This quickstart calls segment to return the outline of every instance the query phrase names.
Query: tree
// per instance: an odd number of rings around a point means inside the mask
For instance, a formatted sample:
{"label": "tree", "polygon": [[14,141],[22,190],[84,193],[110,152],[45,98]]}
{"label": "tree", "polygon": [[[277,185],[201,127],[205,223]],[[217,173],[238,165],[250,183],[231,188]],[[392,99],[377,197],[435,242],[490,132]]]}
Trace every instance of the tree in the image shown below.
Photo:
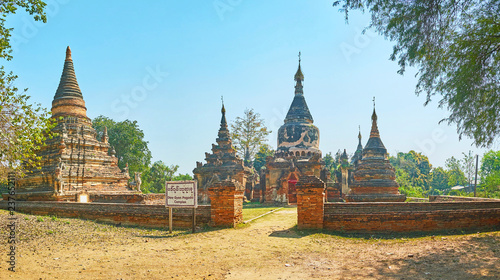
{"label": "tree", "polygon": [[378,1],[368,0],[340,0],[334,2],[334,6],[340,5],[347,21],[350,10],[368,11],[371,15],[371,22],[368,28],[374,28],[377,32],[395,43],[390,59],[397,60],[400,67],[398,73],[403,74],[408,66],[416,66],[418,79],[415,94],[426,94],[426,105],[437,95],[441,96],[438,104],[439,108],[446,107],[450,112],[450,116],[440,121],[445,121],[449,124],[456,124],[459,137],[466,136],[472,138],[477,146],[484,147],[489,146],[500,133],[500,103],[498,97],[500,90],[500,3],[496,0],[422,0],[402,1],[382,0]]}
{"label": "tree", "polygon": [[[0,2],[0,57],[10,61],[13,58],[11,54],[12,52],[12,48],[10,44],[10,39],[13,28],[9,28],[4,25],[9,14],[15,14],[18,8],[22,8],[31,15],[32,15],[35,21],[41,21],[46,23],[46,15],[44,9],[46,5],[43,1],[37,0],[4,0]],[[2,68],[3,71],[3,65]]]}
{"label": "tree", "polygon": [[396,172],[396,182],[400,185],[399,189],[402,194],[404,194],[408,197],[421,197],[419,198],[425,197],[427,193],[426,192],[422,187],[418,186],[414,186],[410,177],[403,169],[398,169],[397,167]]}
{"label": "tree", "polygon": [[441,167],[437,167],[432,170],[431,173],[430,185],[432,190],[438,190],[443,193],[449,191],[450,187],[448,183],[448,172]]}
{"label": "tree", "polygon": [[462,170],[462,168],[461,164],[459,160],[452,156],[452,157],[446,160],[445,163],[448,173],[448,184],[451,188],[452,187],[459,185],[464,185],[468,182]]}
{"label": "tree", "polygon": [[[329,171],[330,171],[330,174],[334,174],[335,171],[338,165],[338,162],[335,161],[337,160],[333,157],[331,152],[328,152],[323,158],[323,160],[325,164],[325,168]],[[339,158],[338,156],[337,159]]]}
{"label": "tree", "polygon": [[275,151],[268,145],[266,144],[262,144],[264,145],[261,145],[259,150],[255,156],[254,162],[253,165],[255,169],[259,172],[260,172],[261,168],[265,166],[266,164],[266,158],[269,156],[274,156]]}
{"label": "tree", "polygon": [[44,145],[46,140],[53,137],[51,130],[56,124],[50,117],[49,113],[38,104],[28,104],[29,96],[25,94],[19,94],[16,88],[9,84],[16,78],[10,75],[6,76],[4,71],[0,69],[0,88],[3,89],[0,98],[0,171],[3,171],[2,182],[5,183],[5,176],[7,171],[17,170],[19,175],[23,175],[26,169],[41,167],[41,158],[35,153]]}
{"label": "tree", "polygon": [[393,166],[397,169],[402,169],[409,177],[412,186],[421,188],[425,190],[429,189],[430,172],[432,168],[427,156],[423,155],[412,150],[407,153],[398,152],[397,157],[389,157],[389,160]]}
{"label": "tree", "polygon": [[231,136],[235,147],[240,157],[244,158],[246,163],[253,161],[255,155],[263,144],[267,141],[267,136],[273,131],[267,130],[264,120],[260,118],[260,114],[253,111],[253,109],[245,109],[243,117],[237,117],[235,121],[231,125]]}
{"label": "tree", "polygon": [[[38,104],[29,104],[29,96],[26,94],[27,88],[20,94],[14,85],[17,77],[12,72],[6,73],[4,66],[0,66],[0,183],[6,183],[6,173],[16,169],[18,176],[24,176],[24,168],[34,168],[40,166],[40,158],[36,156],[36,152],[44,143],[46,139],[52,137],[50,130],[54,127],[54,122],[50,120],[47,111]],[[44,12],[44,8],[46,4],[38,0],[6,0],[0,2],[0,58],[4,59],[8,61],[12,59],[12,48],[10,44],[10,39],[13,28],[9,28],[5,26],[6,19],[10,14],[15,14],[18,8],[22,8],[31,15],[32,15],[35,21],[39,21],[46,22],[46,16]]]}
{"label": "tree", "polygon": [[474,180],[475,172],[475,156],[471,153],[473,152],[469,150],[468,154],[462,153],[464,157],[462,160],[462,164],[464,172],[465,177],[466,175],[468,185],[471,186]]}
{"label": "tree", "polygon": [[192,177],[188,174],[183,174],[175,175],[179,167],[178,165],[174,165],[168,166],[161,161],[156,161],[147,171],[143,173],[142,177],[143,183],[141,189],[146,193],[152,192],[155,193],[161,193],[165,192],[165,185],[166,181],[192,180]]}
{"label": "tree", "polygon": [[484,154],[481,161],[481,165],[480,170],[481,180],[483,180],[488,176],[493,173],[498,172],[500,172],[500,151],[496,151],[490,150]]}
{"label": "tree", "polygon": [[500,198],[500,151],[494,151],[490,150],[484,154],[481,163],[480,173],[481,179],[481,186],[478,190],[478,193],[480,196],[494,198]]}
{"label": "tree", "polygon": [[139,127],[136,121],[125,120],[121,122],[117,122],[102,115],[95,118],[92,125],[101,137],[105,127],[107,127],[110,145],[115,149],[117,157],[119,161],[118,166],[123,169],[128,162],[130,178],[134,178],[134,172],[145,172],[148,168],[151,162],[152,155],[148,147],[148,142],[144,140],[144,133]]}

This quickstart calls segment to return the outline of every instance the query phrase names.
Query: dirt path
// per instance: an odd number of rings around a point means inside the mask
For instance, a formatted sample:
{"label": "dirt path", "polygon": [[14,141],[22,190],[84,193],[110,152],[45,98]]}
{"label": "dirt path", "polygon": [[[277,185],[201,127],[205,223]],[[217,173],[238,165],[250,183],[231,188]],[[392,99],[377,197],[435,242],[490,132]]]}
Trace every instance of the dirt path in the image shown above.
{"label": "dirt path", "polygon": [[[35,216],[18,214],[18,236],[21,240],[17,252],[18,257],[15,274],[7,271],[6,256],[6,238],[0,239],[0,279],[498,279],[500,275],[500,232],[415,238],[381,239],[369,239],[349,238],[328,234],[297,231],[294,227],[296,223],[296,209],[286,208],[254,221],[248,225],[234,229],[213,230],[194,234],[178,231],[170,235],[165,231],[118,227],[73,219],[43,217],[43,222]],[[0,211],[0,225],[6,224],[7,211]],[[0,230],[0,236],[7,236],[3,226]]]}

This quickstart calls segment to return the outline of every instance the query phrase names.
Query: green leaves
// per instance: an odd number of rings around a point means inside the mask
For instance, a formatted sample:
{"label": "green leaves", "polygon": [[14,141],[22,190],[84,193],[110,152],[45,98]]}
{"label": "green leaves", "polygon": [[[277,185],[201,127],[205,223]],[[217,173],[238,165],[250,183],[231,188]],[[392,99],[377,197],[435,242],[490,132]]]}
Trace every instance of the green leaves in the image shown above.
{"label": "green leaves", "polygon": [[264,144],[260,146],[259,150],[255,156],[253,166],[259,173],[263,166],[264,167],[266,163],[266,158],[269,156],[273,157],[275,152],[268,144]]}
{"label": "green leaves", "polygon": [[33,104],[29,103],[29,96],[18,92],[17,88],[11,86],[16,77],[13,73],[6,74],[3,67],[0,67],[0,174],[0,182],[5,183],[6,178],[5,176],[7,171],[17,171],[18,176],[23,176],[26,169],[39,168],[41,163],[40,158],[35,154],[39,149],[44,146],[46,138],[52,138],[53,134],[50,130],[56,125],[55,120],[50,119],[49,113],[39,104]]}
{"label": "green leaves", "polygon": [[[40,168],[40,157],[36,157],[36,152],[40,147],[44,145],[44,140],[52,135],[50,129],[56,125],[49,117],[48,112],[38,104],[33,104],[29,103],[29,96],[23,93],[27,91],[27,88],[20,94],[14,84],[17,77],[11,72],[7,74],[2,65],[0,68],[0,184],[6,183],[6,174],[11,171],[16,171],[19,176],[23,176],[26,168]],[[38,0],[5,0],[0,2],[0,58],[8,60],[12,59],[12,48],[10,44],[10,38],[13,28],[9,28],[5,26],[7,16],[16,12],[18,7],[24,8],[37,21],[46,21],[44,10],[45,3]]]}
{"label": "green leaves", "polygon": [[192,177],[188,174],[183,174],[175,175],[179,167],[178,165],[174,165],[168,166],[161,161],[157,161],[142,175],[144,190],[147,193],[151,192],[156,193],[165,193],[165,182],[169,181],[192,180]]}
{"label": "green leaves", "polygon": [[251,162],[262,145],[267,141],[267,137],[272,131],[267,130],[263,119],[260,118],[260,114],[253,111],[253,109],[245,109],[243,117],[237,117],[235,121],[231,125],[231,138],[239,156],[247,161]]}
{"label": "green leaves", "polygon": [[123,169],[128,162],[129,168],[129,174],[132,179],[134,176],[134,172],[143,172],[147,170],[151,162],[152,155],[148,147],[148,142],[144,140],[144,133],[139,127],[136,121],[127,120],[120,122],[116,122],[113,120],[104,116],[98,116],[93,121],[92,125],[97,132],[99,137],[102,137],[105,127],[107,127],[110,145],[114,147],[116,152],[116,156],[119,161],[119,167]]}
{"label": "green leaves", "polygon": [[390,59],[397,60],[400,67],[398,74],[404,74],[407,66],[414,66],[418,68],[418,82],[415,93],[426,95],[426,106],[435,96],[439,96],[438,106],[450,110],[450,115],[441,121],[450,124],[456,124],[459,137],[465,136],[472,138],[477,146],[484,147],[491,145],[500,132],[500,52],[500,3],[496,0],[474,1],[464,0],[421,0],[403,1],[383,0],[379,1],[369,0],[345,0],[334,2],[334,6],[340,6],[348,21],[348,11],[355,10],[368,11],[371,15],[370,27],[386,38],[395,42]]}
{"label": "green leaves", "polygon": [[467,178],[466,178],[460,161],[454,157],[452,155],[452,157],[446,160],[445,165],[448,171],[448,184],[451,188],[452,187],[459,185],[463,186],[467,184]]}
{"label": "green leaves", "polygon": [[13,14],[17,11],[18,7],[22,8],[31,15],[32,15],[35,21],[39,21],[46,22],[46,15],[44,9],[46,5],[43,1],[37,0],[4,0],[0,2],[0,58],[3,58],[7,60],[11,60],[13,58],[11,54],[12,52],[12,48],[10,44],[10,39],[13,28],[9,28],[5,26],[6,19],[8,15]]}

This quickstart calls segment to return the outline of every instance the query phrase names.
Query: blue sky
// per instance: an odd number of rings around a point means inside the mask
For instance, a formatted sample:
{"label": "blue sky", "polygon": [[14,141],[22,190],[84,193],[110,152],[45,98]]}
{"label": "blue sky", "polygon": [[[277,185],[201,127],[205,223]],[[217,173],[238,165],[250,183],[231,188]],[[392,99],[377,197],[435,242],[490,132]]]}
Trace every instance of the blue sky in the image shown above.
{"label": "blue sky", "polygon": [[410,68],[404,76],[397,75],[398,63],[388,60],[393,44],[373,32],[360,33],[370,20],[368,15],[352,12],[349,24],[345,24],[344,15],[331,5],[333,1],[257,1],[233,0],[187,1],[104,1],[50,0],[47,9],[48,23],[34,23],[26,13],[20,12],[9,18],[7,24],[15,28],[12,39],[14,59],[4,65],[19,76],[17,83],[18,88],[28,88],[33,100],[50,109],[63,67],[66,46],[71,46],[77,79],[85,99],[90,119],[102,114],[117,121],[126,119],[137,120],[149,144],[154,159],[181,166],[179,172],[192,174],[196,161],[204,161],[204,153],[209,151],[216,138],[220,119],[221,95],[223,95],[229,122],[242,115],[247,107],[259,112],[272,132],[268,142],[276,149],[276,133],[286,114],[294,95],[294,75],[297,68],[298,52],[302,52],[302,69],[305,77],[304,93],[316,125],[320,130],[320,148],[324,154],[346,148],[349,154],[355,151],[359,124],[366,144],[371,123],[372,99],[375,95],[381,137],[390,154],[414,150],[425,153],[433,166],[443,166],[446,159],[452,156],[462,158],[462,152],[484,153],[485,149],[476,149],[468,138],[459,141],[455,126],[437,123],[449,113],[437,107],[437,99],[424,108],[425,97],[414,95],[416,70]]}

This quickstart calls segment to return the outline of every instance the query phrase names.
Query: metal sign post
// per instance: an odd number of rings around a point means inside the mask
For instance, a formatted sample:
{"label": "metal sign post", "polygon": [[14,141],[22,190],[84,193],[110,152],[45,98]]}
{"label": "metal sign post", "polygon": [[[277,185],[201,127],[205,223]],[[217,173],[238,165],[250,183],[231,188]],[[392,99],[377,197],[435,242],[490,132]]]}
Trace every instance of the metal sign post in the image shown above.
{"label": "metal sign post", "polygon": [[193,208],[193,219],[192,232],[195,233],[196,221],[197,195],[197,181],[192,180],[188,181],[167,181],[165,188],[165,195],[166,199],[165,206],[169,208],[169,232],[172,233],[172,216],[173,208]]}
{"label": "metal sign post", "polygon": [[173,209],[172,207],[168,207],[169,211],[169,233],[172,233],[172,223]]}

